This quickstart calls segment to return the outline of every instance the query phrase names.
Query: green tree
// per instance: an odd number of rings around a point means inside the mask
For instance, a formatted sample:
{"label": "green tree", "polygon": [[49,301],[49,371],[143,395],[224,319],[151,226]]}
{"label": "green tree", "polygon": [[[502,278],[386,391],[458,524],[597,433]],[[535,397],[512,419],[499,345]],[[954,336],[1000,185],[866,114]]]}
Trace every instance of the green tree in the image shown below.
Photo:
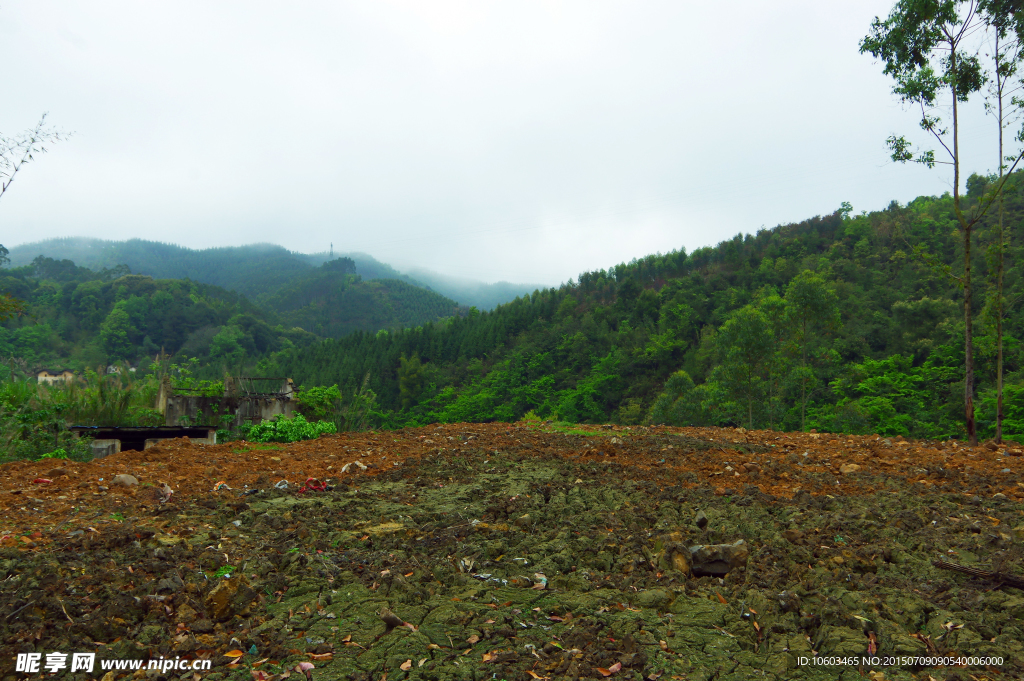
{"label": "green tree", "polygon": [[790,330],[787,302],[772,286],[759,293],[755,304],[768,321],[771,338],[771,347],[766,357],[766,385],[767,389],[766,408],[769,428],[774,429],[782,412],[782,393],[783,381],[788,372],[790,362],[784,350]]}
{"label": "green tree", "polygon": [[[894,162],[918,162],[932,168],[938,163],[951,165],[953,174],[953,209],[961,235],[964,261],[962,277],[955,277],[962,288],[965,325],[965,373],[964,394],[966,430],[971,444],[977,444],[974,404],[974,359],[972,317],[972,268],[971,250],[973,229],[1002,190],[1005,177],[991,193],[970,212],[965,210],[960,192],[961,174],[960,106],[985,85],[986,77],[979,56],[969,43],[973,35],[982,28],[985,18],[979,9],[977,0],[898,0],[886,20],[874,18],[869,35],[861,41],[860,50],[884,61],[884,73],[894,79],[893,93],[902,101],[920,108],[920,126],[943,148],[945,160],[936,160],[935,150],[916,152],[906,137],[893,135],[887,140]],[[951,114],[951,127],[946,127],[935,113],[939,108],[946,108]],[[1019,154],[1010,170],[1021,160]]]}
{"label": "green tree", "polygon": [[787,317],[791,324],[791,338],[800,361],[795,377],[800,389],[801,417],[801,430],[805,430],[808,389],[817,379],[815,368],[829,358],[830,350],[826,342],[829,334],[837,329],[840,323],[838,298],[834,290],[818,273],[805,270],[793,279],[787,287],[785,297]]}
{"label": "green tree", "polygon": [[766,373],[770,356],[774,350],[771,323],[762,311],[750,304],[734,312],[718,330],[719,358],[721,362],[717,376],[733,400],[746,403],[748,427],[754,429],[754,403],[761,400],[767,386]]}
{"label": "green tree", "polygon": [[132,329],[128,313],[116,306],[107,316],[100,328],[100,336],[103,347],[111,359],[123,360],[129,357],[132,349],[130,337]]}
{"label": "green tree", "polygon": [[229,324],[224,326],[212,339],[210,343],[210,354],[211,360],[223,362],[230,367],[238,366],[243,360],[245,356],[245,349],[242,342],[247,338],[245,332],[238,326]]}
{"label": "green tree", "polygon": [[650,422],[654,424],[666,424],[676,426],[693,426],[700,422],[700,404],[693,380],[685,371],[680,370],[673,373],[666,382],[663,391],[656,399],[651,409],[649,417]]}
{"label": "green tree", "polygon": [[[1014,89],[1010,81],[1018,76],[1017,68],[1022,55],[1020,6],[1018,0],[984,0],[980,7],[986,23],[992,30],[994,40],[992,57],[994,69],[986,110],[996,118],[998,137],[998,178],[1001,186],[1007,168],[1004,144],[1004,133],[1013,119],[1019,115],[1022,102],[1017,98],[1007,99]],[[1005,252],[1009,245],[1009,236],[1005,222],[1005,192],[1000,191],[998,198],[998,217],[994,235],[987,252],[991,284],[987,305],[996,324],[997,366],[996,370],[995,442],[1002,443],[1004,358],[1003,353],[1003,324],[1006,304],[1005,289]],[[1013,104],[1013,109],[1008,110],[1007,103]]]}
{"label": "green tree", "polygon": [[405,409],[409,409],[416,404],[423,390],[423,367],[418,354],[414,353],[411,358],[406,358],[404,354],[400,357],[400,365],[398,371],[401,407]]}

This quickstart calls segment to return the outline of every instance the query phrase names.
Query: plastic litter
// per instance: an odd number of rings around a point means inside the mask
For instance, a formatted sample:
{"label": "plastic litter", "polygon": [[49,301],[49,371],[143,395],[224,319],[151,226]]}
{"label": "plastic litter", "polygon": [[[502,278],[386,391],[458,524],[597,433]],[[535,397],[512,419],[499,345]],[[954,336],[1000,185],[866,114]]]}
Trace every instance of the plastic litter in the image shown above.
{"label": "plastic litter", "polygon": [[306,481],[305,485],[298,490],[298,493],[301,494],[312,491],[317,491],[322,492],[326,491],[326,485],[322,482],[315,478],[309,477]]}
{"label": "plastic litter", "polygon": [[289,487],[289,483],[286,479],[283,479],[274,484],[275,489],[287,490]]}
{"label": "plastic litter", "polygon": [[159,489],[160,495],[160,503],[163,504],[169,502],[173,494],[173,490],[171,488],[167,483],[163,483],[161,488]]}
{"label": "plastic litter", "polygon": [[253,655],[257,655],[258,653],[256,646],[253,644],[248,651],[249,654]]}
{"label": "plastic litter", "polygon": [[218,481],[214,486],[213,491],[217,491],[222,489],[229,490],[231,489],[225,481]]}
{"label": "plastic litter", "polygon": [[45,478],[38,478],[34,480],[33,481],[34,484],[48,484],[52,483],[52,480]]}

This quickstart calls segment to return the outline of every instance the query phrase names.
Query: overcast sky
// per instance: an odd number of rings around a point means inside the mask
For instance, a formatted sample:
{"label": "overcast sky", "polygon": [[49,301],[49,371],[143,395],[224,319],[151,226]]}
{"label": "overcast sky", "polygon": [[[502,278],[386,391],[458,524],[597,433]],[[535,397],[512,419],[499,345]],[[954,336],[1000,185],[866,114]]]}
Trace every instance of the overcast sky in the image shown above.
{"label": "overcast sky", "polygon": [[[892,1],[596,2],[365,1],[361,2],[137,2],[9,0],[0,4],[0,62],[5,65],[0,102],[0,132],[9,135],[32,126],[44,110],[54,125],[75,134],[26,167],[0,201],[0,242],[9,246],[59,236],[154,239],[196,248],[266,241],[298,251],[362,251],[399,267],[419,266],[476,279],[552,284],[652,252],[709,245],[743,232],[830,213],[849,200],[857,212],[951,189],[947,172],[888,163],[884,139],[893,132],[916,132],[916,116],[896,103],[880,65],[857,50],[873,16],[888,14]],[[989,171],[995,167],[994,125],[978,104],[965,117],[966,170]]]}

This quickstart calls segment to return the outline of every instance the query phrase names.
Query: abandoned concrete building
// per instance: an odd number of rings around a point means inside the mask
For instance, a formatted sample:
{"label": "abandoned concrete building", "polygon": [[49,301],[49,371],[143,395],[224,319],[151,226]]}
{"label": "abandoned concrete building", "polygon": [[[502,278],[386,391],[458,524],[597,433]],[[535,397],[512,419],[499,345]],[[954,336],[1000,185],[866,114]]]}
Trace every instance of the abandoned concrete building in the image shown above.
{"label": "abandoned concrete building", "polygon": [[225,379],[224,395],[216,396],[189,394],[185,391],[174,391],[168,377],[162,382],[156,407],[165,417],[165,426],[189,426],[202,424],[220,428],[236,429],[242,425],[259,423],[280,416],[291,417],[295,408],[293,381],[289,378],[238,377]]}
{"label": "abandoned concrete building", "polygon": [[147,449],[166,439],[189,437],[193,443],[217,444],[217,429],[236,429],[243,425],[254,424],[280,416],[291,417],[295,410],[294,385],[291,379],[246,377],[226,379],[223,395],[216,396],[192,394],[174,389],[168,376],[161,382],[156,407],[164,416],[166,425],[159,427],[108,427],[74,426],[70,429],[75,433],[93,437],[92,448],[94,458],[100,458],[122,451]]}
{"label": "abandoned concrete building", "polygon": [[93,438],[91,445],[93,458],[100,458],[123,451],[134,450],[144,450],[156,445],[163,440],[176,438],[187,437],[195,444],[216,444],[216,428],[206,427],[114,427],[74,426],[69,429],[78,436],[86,435]]}

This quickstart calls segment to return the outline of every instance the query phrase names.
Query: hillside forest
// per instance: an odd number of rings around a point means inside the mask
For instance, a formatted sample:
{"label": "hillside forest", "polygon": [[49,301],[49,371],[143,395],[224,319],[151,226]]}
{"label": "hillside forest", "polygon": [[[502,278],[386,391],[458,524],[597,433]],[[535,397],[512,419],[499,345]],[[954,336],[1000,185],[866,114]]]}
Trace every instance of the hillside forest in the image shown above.
{"label": "hillside forest", "polygon": [[[158,279],[128,273],[127,267],[94,270],[40,256],[30,265],[4,268],[0,281],[2,293],[24,302],[25,314],[8,319],[0,330],[0,353],[18,374],[53,364],[79,369],[121,361],[143,365],[162,354],[210,380],[244,371],[289,376],[305,389],[319,388],[321,417],[357,395],[373,397],[368,424],[390,428],[438,422],[551,419],[574,422],[700,424],[950,438],[963,437],[964,324],[958,301],[962,293],[954,276],[963,259],[950,195],[855,214],[846,204],[833,214],[736,237],[712,247],[654,255],[598,271],[485,311],[419,302],[415,295],[437,295],[402,281],[361,281],[346,258],[326,263],[300,285],[286,285],[257,304],[237,293],[188,280]],[[972,257],[980,291],[974,298],[978,425],[981,436],[990,437],[994,428],[995,313],[990,251],[983,247],[993,228],[989,218],[975,231]],[[1024,290],[1013,246],[1005,276],[1005,433],[1024,434],[1024,367],[1020,342],[1024,317],[1015,302]],[[1015,178],[1004,204],[1013,244],[1024,242],[1024,185]],[[979,201],[995,178],[974,175],[964,201]],[[381,300],[399,302],[420,315],[381,317]]]}
{"label": "hillside forest", "polygon": [[[657,423],[884,434],[934,438],[963,438],[964,323],[956,274],[963,267],[963,253],[951,196],[944,194],[857,215],[847,205],[833,214],[736,237],[711,248],[656,254],[605,270],[587,272],[557,288],[541,290],[494,309],[390,333],[358,333],[275,354],[272,366],[306,386],[335,384],[354,392],[366,378],[381,406],[381,424],[391,427],[438,422],[508,420],[536,418],[581,422]],[[977,284],[973,307],[978,429],[982,437],[992,437],[995,409],[995,295],[991,251],[983,246],[992,235],[994,218],[986,218],[975,231],[972,259]],[[1004,278],[1005,433],[1024,434],[1024,380],[1020,342],[1024,317],[1015,302],[1024,291],[1011,245]],[[1024,193],[1016,175],[1004,203],[1011,244],[1021,244]],[[967,203],[980,201],[996,178],[974,175],[968,183]]]}

